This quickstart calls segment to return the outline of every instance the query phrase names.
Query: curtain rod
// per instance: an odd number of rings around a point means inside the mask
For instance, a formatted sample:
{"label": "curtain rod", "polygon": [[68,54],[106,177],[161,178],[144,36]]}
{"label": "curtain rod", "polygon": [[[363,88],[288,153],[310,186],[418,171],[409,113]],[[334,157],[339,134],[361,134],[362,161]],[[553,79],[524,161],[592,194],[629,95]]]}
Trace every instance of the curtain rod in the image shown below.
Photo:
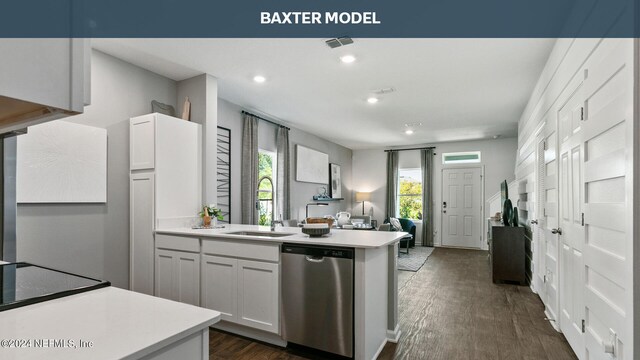
{"label": "curtain rod", "polygon": [[252,116],[258,119],[272,124],[277,126],[282,127],[288,130],[290,130],[290,128],[281,124],[275,122],[259,116],[249,112],[243,110],[242,113],[245,114]]}
{"label": "curtain rod", "polygon": [[411,148],[397,149],[393,149],[383,150],[386,152],[405,151],[414,150],[423,150],[434,149],[437,147],[433,146],[431,147],[427,147]]}

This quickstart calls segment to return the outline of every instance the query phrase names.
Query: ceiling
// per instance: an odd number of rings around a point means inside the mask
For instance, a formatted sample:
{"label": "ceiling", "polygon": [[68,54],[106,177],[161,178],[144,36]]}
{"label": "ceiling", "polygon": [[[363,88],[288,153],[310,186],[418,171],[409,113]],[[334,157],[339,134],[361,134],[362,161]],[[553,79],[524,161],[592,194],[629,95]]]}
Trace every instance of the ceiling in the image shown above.
{"label": "ceiling", "polygon": [[[353,149],[414,145],[440,142],[516,136],[519,119],[554,44],[555,39],[356,39],[354,44],[332,49],[326,46],[323,39],[93,39],[93,45],[97,49],[172,79],[181,80],[204,73],[218,77],[219,96],[238,105]],[[393,86],[394,93],[380,95],[378,104],[369,104],[366,100],[376,90]],[[343,64],[338,58],[346,54],[356,55],[357,59],[353,64]],[[405,135],[406,123],[421,123],[412,135]],[[255,75],[263,75],[268,80],[260,85],[252,81]]]}

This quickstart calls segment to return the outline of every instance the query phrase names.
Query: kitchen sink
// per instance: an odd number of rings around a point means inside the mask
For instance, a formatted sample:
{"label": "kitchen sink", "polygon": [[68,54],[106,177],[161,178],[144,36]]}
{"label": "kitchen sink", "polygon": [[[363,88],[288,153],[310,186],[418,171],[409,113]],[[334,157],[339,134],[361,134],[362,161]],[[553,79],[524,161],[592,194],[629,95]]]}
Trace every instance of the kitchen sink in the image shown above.
{"label": "kitchen sink", "polygon": [[236,231],[234,232],[230,232],[226,234],[231,235],[239,235],[248,236],[269,237],[276,238],[290,236],[295,234],[291,233],[274,232],[262,231]]}

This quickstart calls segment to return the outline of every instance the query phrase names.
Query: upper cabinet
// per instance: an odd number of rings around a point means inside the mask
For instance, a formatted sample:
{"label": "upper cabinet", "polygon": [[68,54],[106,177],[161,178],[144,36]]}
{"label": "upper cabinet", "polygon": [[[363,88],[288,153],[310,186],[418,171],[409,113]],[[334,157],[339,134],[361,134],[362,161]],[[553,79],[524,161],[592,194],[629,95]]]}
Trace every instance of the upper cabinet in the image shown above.
{"label": "upper cabinet", "polygon": [[87,39],[59,39],[0,39],[0,100],[0,134],[22,130],[29,126],[71,115],[82,113],[90,98],[90,47]]}

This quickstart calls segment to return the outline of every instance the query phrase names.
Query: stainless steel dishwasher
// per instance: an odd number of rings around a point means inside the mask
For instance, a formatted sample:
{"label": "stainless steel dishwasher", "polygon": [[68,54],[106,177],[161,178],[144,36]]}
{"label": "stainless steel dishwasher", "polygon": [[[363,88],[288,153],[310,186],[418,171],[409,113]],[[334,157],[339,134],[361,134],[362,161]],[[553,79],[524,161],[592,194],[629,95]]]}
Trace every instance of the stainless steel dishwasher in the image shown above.
{"label": "stainless steel dishwasher", "polygon": [[348,357],[353,357],[354,332],[354,249],[293,244],[282,244],[282,322],[283,338],[288,342]]}

